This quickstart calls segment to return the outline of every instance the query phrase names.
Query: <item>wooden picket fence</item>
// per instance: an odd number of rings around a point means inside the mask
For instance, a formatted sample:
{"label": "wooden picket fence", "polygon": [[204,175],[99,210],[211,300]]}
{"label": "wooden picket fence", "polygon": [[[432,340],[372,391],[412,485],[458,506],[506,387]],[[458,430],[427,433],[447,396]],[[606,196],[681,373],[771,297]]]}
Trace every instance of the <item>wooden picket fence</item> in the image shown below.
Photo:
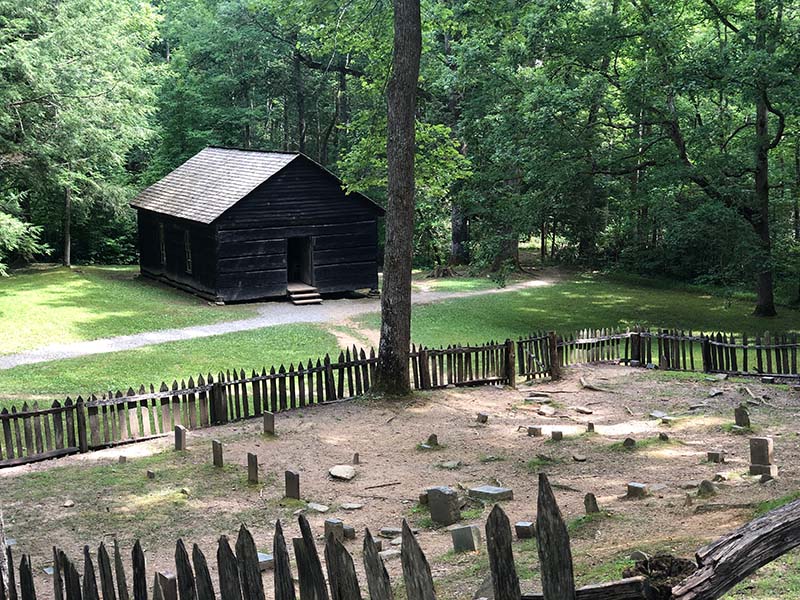
{"label": "wooden picket fence", "polygon": [[[315,361],[247,373],[238,369],[167,383],[107,393],[101,396],[54,401],[50,408],[40,408],[38,403],[0,410],[0,467],[13,466],[170,435],[178,424],[192,430],[261,416],[265,411],[278,412],[357,397],[367,393],[372,385],[377,358],[373,349],[367,351],[354,347],[340,353],[335,362],[328,355]],[[414,389],[427,390],[453,386],[515,384],[514,344],[507,341],[502,343],[492,342],[476,346],[452,346],[436,349],[415,346],[409,356]]]}
{"label": "wooden picket fence", "polygon": [[[673,587],[658,592],[646,577],[638,576],[580,588],[576,587],[568,528],[558,506],[547,476],[540,472],[535,524],[542,593],[523,595],[514,557],[512,530],[508,517],[498,504],[493,507],[485,525],[486,545],[494,600],[654,600],[658,597],[669,597],[675,600],[715,600],[760,568],[800,545],[800,500],[777,508],[696,551],[697,570]],[[183,540],[177,540],[173,570],[155,572],[150,587],[144,552],[138,539],[132,547],[130,578],[126,571],[118,542],[114,540],[112,558],[103,542],[96,553],[97,569],[88,545],[84,546],[82,578],[76,565],[63,551],[53,547],[52,568],[52,599],[57,600],[101,600],[131,600],[164,600],[266,600],[256,543],[250,531],[242,524],[233,549],[226,535],[219,538],[217,550],[217,582],[216,587],[203,551],[195,544],[190,555]],[[362,600],[364,590],[371,600],[394,600],[394,588],[370,531],[364,530],[362,559],[367,586],[359,581],[353,556],[331,530],[326,536],[324,548],[325,572],[317,550],[314,533],[304,514],[298,515],[301,537],[292,539],[297,577],[293,576],[289,551],[280,521],[276,522],[273,540],[273,599],[284,600]],[[436,592],[429,563],[405,519],[402,524],[400,556],[406,600],[436,600]],[[24,554],[16,570],[10,546],[0,561],[0,600],[38,600],[31,557]],[[0,549],[7,545],[0,529]]]}

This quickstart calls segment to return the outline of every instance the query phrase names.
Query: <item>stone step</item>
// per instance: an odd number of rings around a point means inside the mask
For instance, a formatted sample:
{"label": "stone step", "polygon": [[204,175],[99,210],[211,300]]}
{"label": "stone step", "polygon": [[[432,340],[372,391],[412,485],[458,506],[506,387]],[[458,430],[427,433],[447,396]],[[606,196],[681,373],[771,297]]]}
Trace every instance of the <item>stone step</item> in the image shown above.
{"label": "stone step", "polygon": [[317,298],[298,299],[300,300],[291,299],[292,303],[296,305],[301,305],[322,304],[322,297],[315,297]]}
{"label": "stone step", "polygon": [[320,297],[319,293],[315,292],[304,292],[300,293],[290,293],[289,295],[292,300],[298,300],[314,298],[318,298]]}

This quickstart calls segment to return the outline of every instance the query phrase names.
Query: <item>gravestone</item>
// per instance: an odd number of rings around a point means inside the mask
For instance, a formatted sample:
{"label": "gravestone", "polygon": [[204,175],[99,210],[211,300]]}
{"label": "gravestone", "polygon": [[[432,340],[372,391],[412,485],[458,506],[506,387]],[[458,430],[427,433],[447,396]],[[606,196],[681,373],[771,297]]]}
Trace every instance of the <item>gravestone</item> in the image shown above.
{"label": "gravestone", "polygon": [[726,452],[721,450],[716,451],[711,451],[707,452],[707,458],[708,462],[713,463],[725,463]]}
{"label": "gravestone", "polygon": [[533,539],[535,536],[535,527],[533,522],[525,521],[521,521],[516,523],[515,524],[515,532],[518,539]]}
{"label": "gravestone", "polygon": [[469,497],[490,502],[508,501],[513,500],[513,490],[506,488],[488,485],[484,485],[468,489],[468,493]]}
{"label": "gravestone", "polygon": [[176,425],[174,431],[174,439],[175,451],[185,451],[187,448],[187,429],[180,425]]}
{"label": "gravestone", "polygon": [[263,412],[263,433],[270,435],[275,435],[275,417],[274,413],[267,411]]}
{"label": "gravestone", "polygon": [[588,424],[587,422],[587,432],[590,433],[594,433],[595,431],[595,425],[593,422],[589,422]]}
{"label": "gravestone", "polygon": [[477,416],[476,421],[481,424],[483,424],[487,423],[488,419],[488,414],[484,413],[478,413]]}
{"label": "gravestone", "polygon": [[761,377],[761,382],[765,384],[773,384],[776,382],[776,378],[772,376],[765,376]]}
{"label": "gravestone", "polygon": [[599,513],[600,511],[597,500],[595,494],[591,493],[587,493],[584,498],[584,503],[585,511],[587,515]]}
{"label": "gravestone", "polygon": [[445,486],[438,486],[436,487],[428,488],[428,504],[430,511],[432,520],[438,524],[446,526],[451,525],[461,520],[460,503],[457,492],[452,488]]}
{"label": "gravestone", "polygon": [[623,447],[627,449],[632,449],[636,447],[636,440],[632,438],[628,437],[622,443]]}
{"label": "gravestone", "polygon": [[736,408],[734,412],[735,422],[735,426],[743,428],[751,428],[751,423],[748,408],[743,404]]}
{"label": "gravestone", "polygon": [[127,457],[124,455],[122,455],[118,457],[118,460],[119,464],[126,464],[127,462]]}
{"label": "gravestone", "polygon": [[345,525],[343,531],[345,539],[351,540],[356,538],[356,531],[354,527],[349,525]]}
{"label": "gravestone", "polygon": [[264,571],[274,569],[274,559],[272,554],[257,552],[258,556],[259,566],[260,571]]}
{"label": "gravestone", "polygon": [[435,434],[431,434],[428,438],[426,444],[432,448],[440,446],[439,445],[438,436]]}
{"label": "gravestone", "polygon": [[773,439],[765,437],[750,438],[750,466],[749,471],[751,475],[768,475],[772,477],[776,477],[778,473],[778,469],[777,465],[772,464],[773,458]]}
{"label": "gravestone", "polygon": [[155,576],[156,583],[160,586],[163,600],[178,600],[177,583],[177,578],[174,573],[167,571],[157,572]]}
{"label": "gravestone", "polygon": [[701,498],[707,498],[716,495],[716,489],[712,482],[707,480],[703,480],[700,484],[697,495]]}
{"label": "gravestone", "polygon": [[337,518],[330,518],[325,520],[324,525],[324,533],[326,541],[331,533],[336,541],[343,542],[345,538],[344,528],[344,524],[342,520]]}
{"label": "gravestone", "polygon": [[664,442],[668,442],[670,438],[669,439],[669,435],[665,432],[660,432],[659,435],[659,440]]}
{"label": "gravestone", "polygon": [[248,483],[252,484],[256,484],[259,482],[258,461],[258,456],[253,453],[247,453],[248,467]]}
{"label": "gravestone", "polygon": [[649,488],[647,484],[636,482],[631,482],[627,484],[627,492],[626,497],[630,499],[640,499],[645,497],[649,495]]}
{"label": "gravestone", "polygon": [[213,466],[216,467],[221,468],[224,466],[223,455],[223,447],[222,443],[218,440],[212,440],[212,452]]}
{"label": "gravestone", "polygon": [[542,435],[542,427],[538,426],[532,426],[527,428],[527,432],[528,436],[535,437],[541,437]]}
{"label": "gravestone", "polygon": [[451,529],[451,536],[454,550],[456,553],[477,551],[480,547],[481,541],[480,528],[474,525],[465,525]]}
{"label": "gravestone", "polygon": [[429,502],[428,492],[426,490],[425,492],[421,492],[419,496],[419,504],[425,506],[427,506]]}
{"label": "gravestone", "polygon": [[148,479],[155,479],[156,475],[154,471],[152,470],[147,470],[146,475]]}
{"label": "gravestone", "polygon": [[298,500],[300,499],[300,476],[298,472],[293,470],[285,470],[285,497]]}
{"label": "gravestone", "polygon": [[561,431],[552,431],[551,433],[551,437],[553,441],[562,441],[563,439],[563,432]]}
{"label": "gravestone", "polygon": [[352,461],[353,466],[354,465],[359,465],[360,463],[360,458],[359,453],[354,453]]}

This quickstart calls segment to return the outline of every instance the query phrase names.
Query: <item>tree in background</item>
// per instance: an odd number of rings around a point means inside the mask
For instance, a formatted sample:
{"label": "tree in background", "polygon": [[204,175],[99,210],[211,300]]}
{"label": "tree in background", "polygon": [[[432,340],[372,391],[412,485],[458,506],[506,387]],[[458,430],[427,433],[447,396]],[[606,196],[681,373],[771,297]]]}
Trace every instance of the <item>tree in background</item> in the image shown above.
{"label": "tree in background", "polygon": [[376,391],[393,395],[405,395],[410,393],[410,378],[408,360],[411,341],[411,286],[415,193],[414,171],[416,103],[422,41],[420,7],[419,0],[394,0],[394,46],[391,76],[387,93],[388,119],[387,134],[388,200],[386,215],[386,243],[381,308],[382,321],[376,377]]}

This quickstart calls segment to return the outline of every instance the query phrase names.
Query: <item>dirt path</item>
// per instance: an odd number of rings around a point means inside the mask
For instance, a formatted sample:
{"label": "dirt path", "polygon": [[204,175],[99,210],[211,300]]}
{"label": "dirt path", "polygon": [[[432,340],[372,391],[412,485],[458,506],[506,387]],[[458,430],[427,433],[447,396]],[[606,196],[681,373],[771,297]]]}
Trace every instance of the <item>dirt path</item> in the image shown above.
{"label": "dirt path", "polygon": [[[168,342],[186,340],[242,331],[254,330],[278,325],[302,323],[323,323],[340,324],[360,315],[380,311],[380,299],[348,299],[326,300],[323,304],[309,307],[298,307],[284,301],[265,302],[257,306],[258,317],[213,324],[163,330],[64,344],[49,344],[33,350],[0,357],[0,370],[10,369],[17,366],[133,349]],[[450,299],[481,295],[504,293],[551,285],[557,278],[549,276],[525,281],[504,287],[484,290],[453,292],[423,291],[412,293],[412,303],[416,305],[427,304]]]}

